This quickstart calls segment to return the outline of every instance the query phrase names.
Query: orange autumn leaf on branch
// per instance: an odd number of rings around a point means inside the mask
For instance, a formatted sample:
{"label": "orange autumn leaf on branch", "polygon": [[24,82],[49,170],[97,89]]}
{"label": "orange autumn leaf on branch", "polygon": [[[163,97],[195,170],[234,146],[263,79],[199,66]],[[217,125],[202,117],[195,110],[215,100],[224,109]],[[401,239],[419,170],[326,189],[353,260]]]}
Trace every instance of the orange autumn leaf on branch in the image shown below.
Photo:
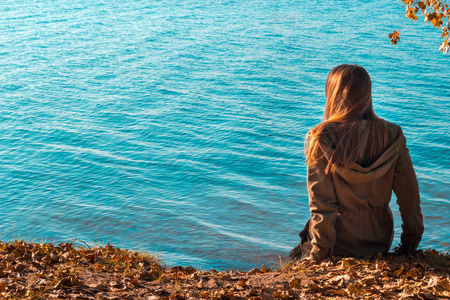
{"label": "orange autumn leaf on branch", "polygon": [[410,19],[414,19],[412,20],[417,21],[418,18],[417,17],[416,12],[418,11],[418,7],[417,10],[415,8],[409,7],[408,7],[406,12],[406,16]]}
{"label": "orange autumn leaf on branch", "polygon": [[[418,19],[417,13],[420,11],[424,17],[426,23],[430,22],[435,27],[436,27],[442,31],[441,37],[445,40],[440,45],[439,50],[445,54],[449,52],[450,46],[450,39],[449,35],[450,31],[450,8],[447,0],[419,0],[421,1],[413,0],[401,0],[406,6],[405,18],[406,17],[411,20],[417,21]],[[395,45],[400,40],[399,31],[397,30],[389,34],[390,42]]]}
{"label": "orange autumn leaf on branch", "polygon": [[391,43],[395,45],[400,40],[399,33],[398,31],[394,31],[394,32],[389,34],[389,38],[391,39]]}

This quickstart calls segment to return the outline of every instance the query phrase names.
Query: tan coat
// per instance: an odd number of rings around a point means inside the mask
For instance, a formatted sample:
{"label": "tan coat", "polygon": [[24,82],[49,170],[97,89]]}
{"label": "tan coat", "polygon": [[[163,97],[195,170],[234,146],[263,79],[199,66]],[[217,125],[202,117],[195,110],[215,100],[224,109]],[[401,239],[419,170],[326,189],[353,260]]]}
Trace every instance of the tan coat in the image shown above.
{"label": "tan coat", "polygon": [[406,143],[405,137],[400,127],[386,121],[391,137],[391,145],[371,166],[363,167],[356,163],[350,169],[340,173],[323,173],[327,163],[327,159],[333,151],[328,144],[332,144],[331,138],[320,145],[325,154],[322,159],[308,166],[307,179],[311,217],[304,229],[300,234],[301,242],[289,255],[294,259],[308,258],[319,261],[329,256],[346,256],[363,257],[390,250],[394,234],[392,213],[389,207],[392,191],[396,194],[402,220],[401,249],[406,252],[413,252],[419,245],[424,228],[420,204],[418,184]]}

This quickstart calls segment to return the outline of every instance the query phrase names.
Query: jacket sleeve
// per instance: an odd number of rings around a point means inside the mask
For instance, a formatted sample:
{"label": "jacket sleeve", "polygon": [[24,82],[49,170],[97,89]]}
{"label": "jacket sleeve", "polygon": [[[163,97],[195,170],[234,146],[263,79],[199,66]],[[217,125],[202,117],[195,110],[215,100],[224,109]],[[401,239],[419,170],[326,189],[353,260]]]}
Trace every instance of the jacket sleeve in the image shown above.
{"label": "jacket sleeve", "polygon": [[403,136],[403,143],[399,157],[396,164],[393,189],[396,195],[402,220],[402,225],[401,244],[400,251],[406,253],[410,253],[416,250],[420,242],[424,230],[423,221],[420,204],[420,199],[418,183],[406,143],[406,140]]}
{"label": "jacket sleeve", "polygon": [[312,247],[309,258],[316,261],[320,261],[332,255],[336,238],[336,234],[334,226],[338,211],[337,199],[332,179],[331,172],[325,175],[326,161],[324,157],[313,163],[308,165],[307,170],[307,184],[309,196],[309,203],[311,215],[309,231]]}

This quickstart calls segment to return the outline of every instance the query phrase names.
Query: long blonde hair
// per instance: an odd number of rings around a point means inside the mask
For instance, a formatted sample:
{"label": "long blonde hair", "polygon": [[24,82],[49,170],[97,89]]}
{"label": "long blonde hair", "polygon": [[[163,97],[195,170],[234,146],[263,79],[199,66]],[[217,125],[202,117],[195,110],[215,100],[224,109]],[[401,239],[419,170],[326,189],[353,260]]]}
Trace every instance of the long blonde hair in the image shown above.
{"label": "long blonde hair", "polygon": [[[332,144],[328,146],[332,149],[325,172],[337,172],[345,169],[349,169],[352,163],[357,162],[368,165],[374,162],[386,149],[389,143],[389,134],[385,122],[376,115],[372,106],[371,83],[370,76],[362,66],[344,64],[336,67],[331,70],[328,76],[325,89],[327,99],[324,114],[323,121],[313,128],[307,135],[305,151],[307,164],[313,163],[322,157],[327,150],[321,148],[321,143],[325,137],[331,138]],[[362,126],[365,119],[368,126]],[[368,139],[360,139],[363,134]],[[360,157],[363,151],[364,157]]]}

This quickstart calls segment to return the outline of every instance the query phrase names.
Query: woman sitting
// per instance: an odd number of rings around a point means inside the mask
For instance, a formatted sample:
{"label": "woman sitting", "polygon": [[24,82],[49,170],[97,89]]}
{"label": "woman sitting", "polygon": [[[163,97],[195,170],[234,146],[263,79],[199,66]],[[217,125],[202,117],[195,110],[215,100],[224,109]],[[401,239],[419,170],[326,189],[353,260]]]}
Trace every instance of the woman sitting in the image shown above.
{"label": "woman sitting", "polygon": [[323,121],[309,131],[306,144],[307,180],[311,217],[300,235],[301,243],[291,251],[290,255],[294,260],[307,259],[319,261],[331,256],[345,256],[364,257],[379,253],[385,253],[390,249],[394,234],[392,213],[389,207],[392,191],[396,194],[402,220],[402,228],[400,252],[411,253],[417,249],[424,229],[420,203],[418,184],[406,143],[405,137],[400,127],[378,117],[373,111],[371,92],[371,80],[366,70],[359,65],[340,65],[330,71],[326,84],[326,103]]}

